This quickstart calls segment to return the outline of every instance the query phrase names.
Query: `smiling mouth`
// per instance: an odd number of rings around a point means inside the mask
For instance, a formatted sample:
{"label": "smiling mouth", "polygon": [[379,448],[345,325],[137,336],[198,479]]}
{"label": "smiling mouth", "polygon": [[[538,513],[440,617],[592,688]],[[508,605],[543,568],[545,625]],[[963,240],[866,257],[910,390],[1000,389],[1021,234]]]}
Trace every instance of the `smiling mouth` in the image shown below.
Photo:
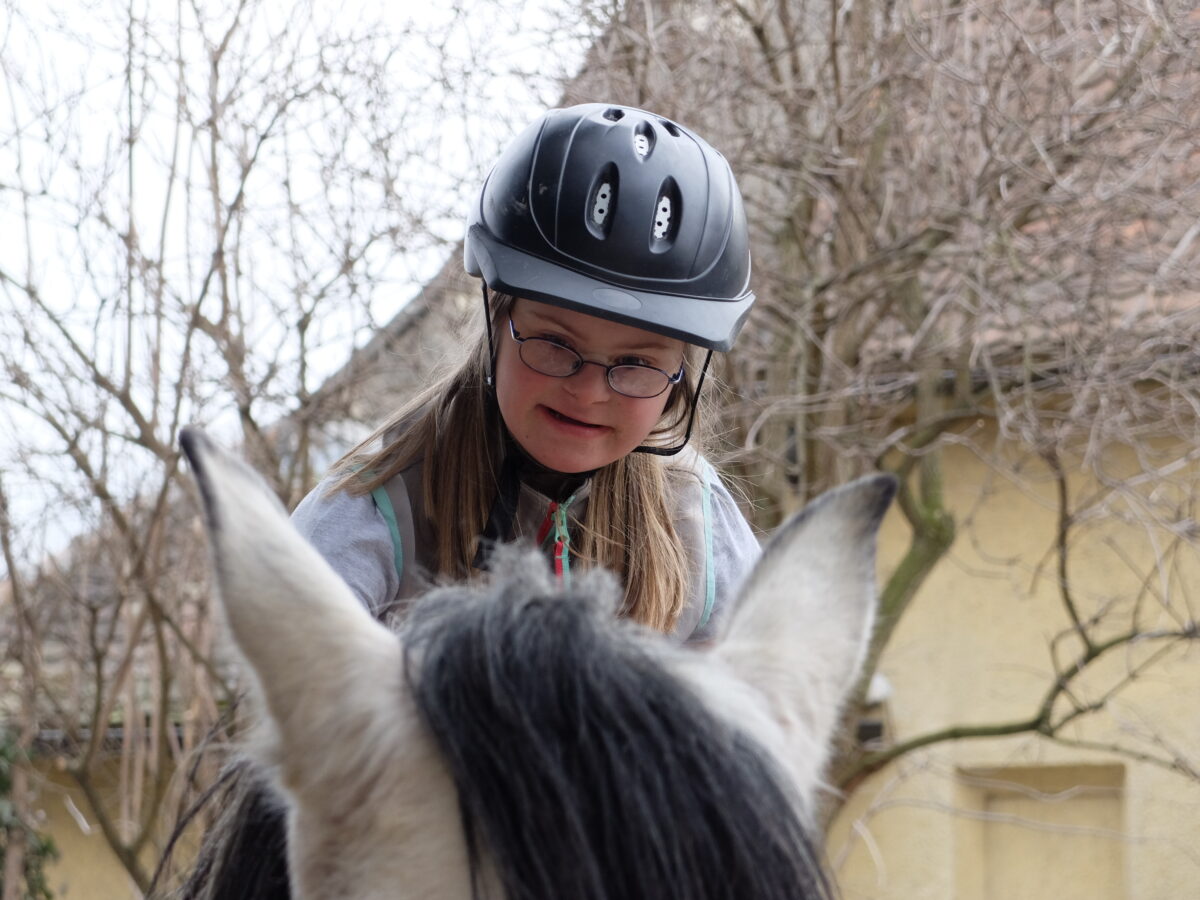
{"label": "smiling mouth", "polygon": [[545,407],[551,416],[557,420],[569,424],[591,428],[600,428],[601,426],[579,420],[565,415],[549,407]]}

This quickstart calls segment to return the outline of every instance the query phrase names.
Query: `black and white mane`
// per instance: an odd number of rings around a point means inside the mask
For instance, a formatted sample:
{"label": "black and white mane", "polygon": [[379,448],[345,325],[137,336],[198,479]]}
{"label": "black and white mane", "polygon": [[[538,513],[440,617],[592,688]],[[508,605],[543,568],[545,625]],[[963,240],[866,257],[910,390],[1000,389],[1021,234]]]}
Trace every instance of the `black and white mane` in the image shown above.
{"label": "black and white mane", "polygon": [[483,847],[508,898],[602,900],[718,900],[779,900],[827,896],[827,889],[792,786],[760,744],[716,717],[690,687],[663,666],[661,642],[649,643],[638,626],[614,624],[616,585],[607,577],[588,577],[576,589],[564,592],[540,574],[541,560],[510,554],[506,573],[491,592],[445,589],[425,599],[405,635],[410,683],[417,706],[453,776],[462,809],[463,825],[473,868],[478,866]]}

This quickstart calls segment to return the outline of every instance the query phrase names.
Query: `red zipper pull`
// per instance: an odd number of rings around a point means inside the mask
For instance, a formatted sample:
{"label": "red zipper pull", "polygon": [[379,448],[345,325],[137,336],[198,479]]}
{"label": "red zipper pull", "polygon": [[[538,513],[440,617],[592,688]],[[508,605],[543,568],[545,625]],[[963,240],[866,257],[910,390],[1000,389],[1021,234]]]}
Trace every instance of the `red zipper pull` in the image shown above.
{"label": "red zipper pull", "polygon": [[564,576],[564,561],[565,549],[563,540],[560,539],[555,542],[554,557],[554,568],[557,579],[561,582]]}

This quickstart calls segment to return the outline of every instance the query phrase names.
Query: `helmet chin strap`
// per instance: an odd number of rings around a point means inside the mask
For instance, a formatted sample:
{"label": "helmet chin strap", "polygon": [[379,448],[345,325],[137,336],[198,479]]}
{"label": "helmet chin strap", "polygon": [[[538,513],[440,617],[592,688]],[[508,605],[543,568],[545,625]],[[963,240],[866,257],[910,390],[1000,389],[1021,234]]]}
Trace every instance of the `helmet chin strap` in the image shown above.
{"label": "helmet chin strap", "polygon": [[488,367],[485,376],[485,384],[494,391],[495,385],[494,371],[495,367],[495,350],[490,310],[490,302],[487,283],[481,277],[482,292],[485,315],[485,324],[488,341]]}
{"label": "helmet chin strap", "polygon": [[691,407],[688,417],[684,438],[680,443],[672,447],[658,447],[643,445],[636,447],[632,452],[646,453],[661,456],[675,456],[687,446],[691,436],[700,393],[711,358],[713,352],[710,348],[707,352],[697,383],[696,388],[691,398]]}

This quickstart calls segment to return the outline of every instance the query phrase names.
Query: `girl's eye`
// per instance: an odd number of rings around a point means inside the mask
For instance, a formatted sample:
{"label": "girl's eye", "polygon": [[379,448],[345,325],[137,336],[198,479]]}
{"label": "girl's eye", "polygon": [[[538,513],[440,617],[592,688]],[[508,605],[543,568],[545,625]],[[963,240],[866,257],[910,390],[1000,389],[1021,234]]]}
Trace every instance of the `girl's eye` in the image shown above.
{"label": "girl's eye", "polygon": [[638,365],[657,368],[654,363],[644,358],[633,356],[624,356],[615,360],[614,364],[619,365]]}

